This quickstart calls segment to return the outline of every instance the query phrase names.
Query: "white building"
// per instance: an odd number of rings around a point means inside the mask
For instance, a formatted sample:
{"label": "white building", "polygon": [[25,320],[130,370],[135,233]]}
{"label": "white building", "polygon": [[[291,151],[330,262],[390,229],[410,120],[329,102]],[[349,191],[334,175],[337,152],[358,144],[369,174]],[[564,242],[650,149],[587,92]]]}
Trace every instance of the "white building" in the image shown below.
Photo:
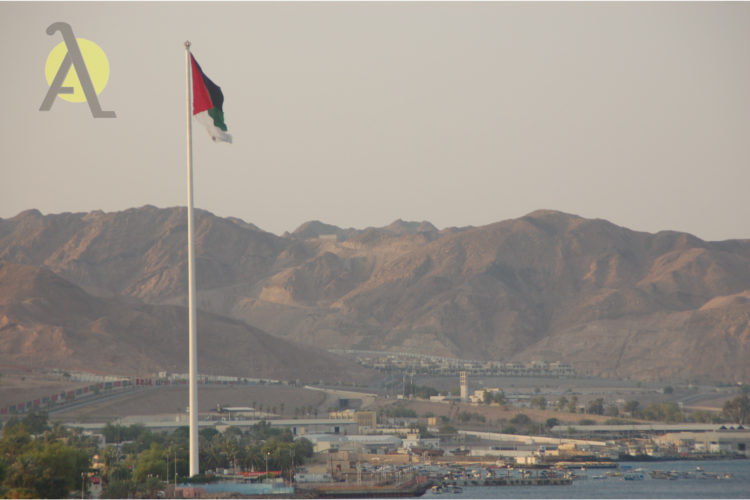
{"label": "white building", "polygon": [[679,451],[703,453],[732,454],[739,454],[750,458],[750,430],[740,429],[729,429],[705,432],[684,432],[668,433],[653,439],[661,448],[675,448]]}
{"label": "white building", "polygon": [[381,453],[385,453],[398,450],[402,445],[402,440],[396,436],[388,435],[361,435],[355,434],[351,435],[319,434],[306,434],[304,437],[312,442],[314,451],[317,452],[333,450],[352,451],[376,454]]}
{"label": "white building", "polygon": [[421,437],[419,433],[407,433],[406,438],[402,440],[402,447],[406,449],[419,448],[427,448],[438,449],[440,446],[440,440],[438,437],[434,438],[425,438]]}

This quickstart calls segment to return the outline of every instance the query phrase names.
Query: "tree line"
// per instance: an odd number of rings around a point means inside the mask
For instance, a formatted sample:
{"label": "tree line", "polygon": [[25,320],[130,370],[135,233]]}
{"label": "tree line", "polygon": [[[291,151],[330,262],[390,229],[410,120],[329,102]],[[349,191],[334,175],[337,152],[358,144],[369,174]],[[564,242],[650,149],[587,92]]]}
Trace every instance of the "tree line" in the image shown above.
{"label": "tree line", "polygon": [[31,412],[22,418],[14,416],[3,426],[0,442],[0,495],[4,498],[66,498],[72,490],[80,489],[90,468],[90,460],[98,448],[95,439],[83,435],[79,430],[66,428],[57,423],[49,426],[46,413]]}
{"label": "tree line", "polygon": [[[204,480],[212,470],[231,467],[241,471],[281,471],[283,477],[291,477],[291,472],[313,454],[313,445],[308,439],[295,438],[288,429],[276,429],[263,420],[246,431],[231,426],[222,433],[213,428],[202,429],[199,434],[201,475],[189,479],[189,427],[181,427],[172,432],[154,432],[140,425],[125,426],[109,423],[103,429],[106,445],[100,449],[98,437],[84,435],[80,429],[63,427],[59,422],[50,423],[46,412],[32,412],[22,417],[13,417],[3,426],[0,441],[0,498],[67,498],[74,492],[86,494],[91,476],[100,477],[105,498],[153,498],[169,483]],[[99,468],[92,460],[97,453],[104,467]]]}
{"label": "tree line", "polygon": [[139,425],[123,426],[108,423],[103,432],[108,443],[103,452],[107,472],[103,475],[104,483],[104,495],[109,498],[122,498],[138,496],[140,491],[152,498],[164,482],[205,481],[209,479],[210,472],[218,469],[231,468],[240,471],[273,471],[281,471],[282,477],[290,477],[293,470],[313,454],[313,444],[305,438],[295,439],[290,430],[273,428],[267,421],[262,421],[245,430],[232,426],[221,432],[212,427],[199,430],[199,449],[200,475],[194,478],[188,478],[189,466],[189,427],[181,427],[169,434],[152,432]]}

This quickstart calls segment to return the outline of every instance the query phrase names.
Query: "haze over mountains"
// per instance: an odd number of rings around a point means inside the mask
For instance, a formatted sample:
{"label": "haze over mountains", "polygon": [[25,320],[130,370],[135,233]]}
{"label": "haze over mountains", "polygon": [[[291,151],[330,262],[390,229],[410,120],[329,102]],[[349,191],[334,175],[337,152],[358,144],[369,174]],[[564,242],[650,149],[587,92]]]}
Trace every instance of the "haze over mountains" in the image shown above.
{"label": "haze over mountains", "polygon": [[[131,301],[95,297],[44,268],[0,261],[0,363],[36,368],[53,368],[132,376],[151,374],[160,371],[187,373],[187,309],[177,306],[156,306]],[[202,312],[198,318],[200,363],[200,373],[207,374],[308,381],[339,381],[344,371],[349,381],[364,382],[374,374],[354,363],[314,347],[301,346],[276,338],[236,320]]]}
{"label": "haze over mountains", "polygon": [[[396,222],[383,228],[345,229],[312,220],[291,233],[278,237],[242,221],[198,211],[196,226],[199,308],[216,316],[202,315],[224,341],[241,346],[249,331],[316,347],[407,351],[475,359],[568,361],[580,372],[618,377],[747,380],[750,369],[750,240],[706,242],[687,234],[667,231],[654,234],[632,231],[609,223],[552,211],[538,211],[521,218],[478,227],[437,229],[428,222]],[[155,310],[164,317],[108,330],[111,335],[149,344],[156,330],[184,327],[178,307],[186,304],[186,209],[145,207],[115,213],[43,214],[31,210],[0,222],[0,261],[5,261],[0,288],[17,308],[34,289],[25,284],[32,280],[65,281],[95,313],[85,319],[117,322],[118,315],[133,316],[128,307],[146,317]],[[3,358],[22,357],[25,331],[54,338],[56,326],[76,333],[75,310],[65,307],[42,319],[33,311],[23,316],[6,307],[0,310],[0,337]],[[31,325],[42,322],[50,329],[36,331]],[[9,263],[48,269],[17,268]]]}

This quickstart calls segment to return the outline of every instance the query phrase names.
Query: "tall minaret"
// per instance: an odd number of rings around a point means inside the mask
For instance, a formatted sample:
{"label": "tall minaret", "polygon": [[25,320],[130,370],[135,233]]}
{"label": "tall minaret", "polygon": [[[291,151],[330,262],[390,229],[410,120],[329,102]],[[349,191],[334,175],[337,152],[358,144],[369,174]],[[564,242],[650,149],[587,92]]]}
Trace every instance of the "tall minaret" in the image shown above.
{"label": "tall minaret", "polygon": [[468,388],[467,375],[466,371],[460,371],[460,398],[461,402],[468,402]]}

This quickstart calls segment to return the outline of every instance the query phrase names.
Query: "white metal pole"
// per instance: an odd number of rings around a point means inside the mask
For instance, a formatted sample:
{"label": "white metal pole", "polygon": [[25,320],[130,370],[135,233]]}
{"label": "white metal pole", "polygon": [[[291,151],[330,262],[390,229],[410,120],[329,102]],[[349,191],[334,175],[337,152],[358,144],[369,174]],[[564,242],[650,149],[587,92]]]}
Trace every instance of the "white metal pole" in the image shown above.
{"label": "white metal pole", "polygon": [[187,145],[188,205],[187,209],[188,223],[188,270],[189,292],[189,410],[190,424],[189,429],[190,477],[199,474],[199,450],[198,417],[197,382],[197,337],[196,298],[194,239],[193,203],[192,152],[192,103],[191,68],[190,41],[185,41],[186,55],[187,132]]}

